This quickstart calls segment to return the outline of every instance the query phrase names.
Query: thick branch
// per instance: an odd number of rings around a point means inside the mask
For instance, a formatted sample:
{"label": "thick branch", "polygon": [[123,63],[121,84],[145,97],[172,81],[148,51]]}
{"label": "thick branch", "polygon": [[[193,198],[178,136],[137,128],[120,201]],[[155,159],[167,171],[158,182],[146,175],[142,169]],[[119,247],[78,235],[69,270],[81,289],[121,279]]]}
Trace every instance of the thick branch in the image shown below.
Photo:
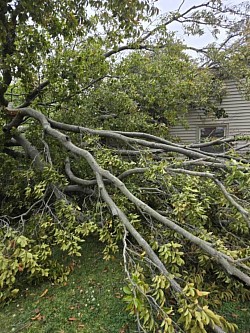
{"label": "thick branch", "polygon": [[[116,139],[123,142],[128,145],[134,144],[154,149],[160,149],[166,152],[175,152],[186,156],[190,158],[205,158],[209,160],[215,160],[214,156],[208,156],[208,154],[199,152],[194,150],[188,149],[184,146],[173,144],[166,140],[167,143],[163,143],[159,142],[159,141],[165,141],[164,139],[160,140],[159,137],[158,142],[148,141],[141,139],[134,138],[130,137],[130,134],[126,135],[126,132],[116,132],[105,130],[96,130],[84,127],[60,123],[49,119],[49,123],[55,128],[62,130],[80,133],[92,134],[93,135],[98,135],[102,137],[107,137]],[[32,114],[32,111],[29,109],[27,109],[23,112]]]}
{"label": "thick branch", "polygon": [[149,215],[165,225],[169,228],[175,231],[183,236],[202,249],[211,256],[231,275],[237,276],[241,280],[246,283],[246,285],[250,286],[250,277],[231,264],[230,262],[233,262],[233,259],[220,252],[216,250],[208,243],[195,236],[178,225],[172,221],[158,213],[144,202],[134,196],[119,179],[114,176],[107,171],[106,170],[102,170],[101,174],[108,179],[110,179],[117,188],[132,202],[139,208],[143,211],[149,214]]}
{"label": "thick branch", "polygon": [[36,168],[40,171],[42,171],[44,167],[44,165],[42,161],[41,162],[40,154],[36,148],[27,140],[23,134],[14,134],[14,136],[13,136],[17,143],[22,146],[26,154],[33,162]]}
{"label": "thick branch", "polygon": [[[91,153],[73,144],[68,136],[51,127],[49,120],[42,114],[30,108],[27,108],[20,111],[23,115],[28,115],[38,120],[41,124],[45,132],[58,140],[65,148],[73,153],[85,158],[91,168],[96,175],[97,171],[101,176],[110,181],[139,209],[149,214],[153,218],[163,224],[167,227],[175,231],[202,249],[207,253],[225,269],[229,274],[237,277],[247,285],[250,286],[250,277],[233,265],[234,260],[230,257],[216,250],[208,243],[195,236],[167,218],[158,213],[144,202],[136,197],[128,190],[123,182],[122,182],[108,171],[101,168],[97,163]],[[187,154],[185,149],[177,147],[170,147],[167,145],[159,144],[160,147],[168,151],[184,151],[186,156]],[[153,144],[144,140],[139,140],[123,137],[122,138],[124,141],[141,143],[142,145]],[[80,127],[68,125],[65,127],[80,131]],[[99,132],[93,130],[83,129],[87,132]],[[110,136],[112,132],[106,131],[100,131],[104,132]],[[122,136],[116,133],[116,136],[120,137]],[[59,125],[63,128],[62,124]]]}
{"label": "thick branch", "polygon": [[[137,242],[147,254],[149,258],[164,276],[169,280],[170,284],[174,290],[178,293],[184,293],[181,287],[167,270],[166,268],[159,258],[148,243],[146,241],[137,231],[132,225],[129,221],[127,217],[114,202],[108,193],[105,187],[102,177],[99,172],[100,171],[97,163],[93,169],[95,173],[99,190],[100,190],[101,196],[106,203],[107,203],[111,210],[113,216],[118,217],[125,227],[135,239]],[[223,329],[217,325],[210,325],[214,332],[219,333],[226,333]],[[199,307],[200,311],[203,309]]]}

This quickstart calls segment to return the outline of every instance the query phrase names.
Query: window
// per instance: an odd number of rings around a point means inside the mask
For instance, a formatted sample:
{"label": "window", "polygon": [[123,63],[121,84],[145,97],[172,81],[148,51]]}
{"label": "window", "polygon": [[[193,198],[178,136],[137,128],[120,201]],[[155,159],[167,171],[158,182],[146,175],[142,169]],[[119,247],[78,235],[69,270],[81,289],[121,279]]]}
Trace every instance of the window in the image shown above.
{"label": "window", "polygon": [[[210,126],[206,127],[200,127],[199,130],[199,142],[202,143],[212,141],[217,139],[222,138],[226,136],[226,126]],[[207,152],[219,153],[224,152],[224,145],[222,144],[219,144],[210,146],[204,147],[202,147],[201,150]]]}

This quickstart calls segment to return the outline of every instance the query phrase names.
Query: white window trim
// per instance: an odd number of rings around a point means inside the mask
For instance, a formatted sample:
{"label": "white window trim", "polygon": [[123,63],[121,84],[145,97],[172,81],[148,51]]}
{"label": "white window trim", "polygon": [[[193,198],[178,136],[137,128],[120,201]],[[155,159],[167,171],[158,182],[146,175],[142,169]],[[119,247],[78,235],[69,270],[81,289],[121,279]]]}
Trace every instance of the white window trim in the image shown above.
{"label": "white window trim", "polygon": [[197,143],[201,143],[201,130],[202,128],[217,127],[221,127],[225,128],[224,132],[225,136],[223,138],[227,137],[229,132],[229,124],[225,124],[225,123],[223,124],[219,123],[213,124],[215,123],[209,123],[211,124],[202,125],[198,125],[197,128],[196,139]]}
{"label": "white window trim", "polygon": [[[201,129],[206,128],[215,127],[223,127],[224,129],[224,136],[220,138],[222,138],[222,139],[227,137],[229,132],[229,124],[223,124],[219,123],[213,124],[215,123],[209,123],[211,124],[201,125],[197,126],[197,133],[198,143],[201,143]],[[223,145],[223,151],[225,151],[225,145]],[[201,147],[200,150],[203,150]]]}

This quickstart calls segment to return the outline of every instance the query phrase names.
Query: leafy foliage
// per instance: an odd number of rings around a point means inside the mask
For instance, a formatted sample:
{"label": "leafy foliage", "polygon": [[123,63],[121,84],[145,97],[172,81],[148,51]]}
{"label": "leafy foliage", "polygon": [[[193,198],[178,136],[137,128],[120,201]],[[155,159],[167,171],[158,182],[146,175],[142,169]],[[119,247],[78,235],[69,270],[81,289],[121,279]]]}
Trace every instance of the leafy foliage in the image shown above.
{"label": "leafy foliage", "polygon": [[[205,55],[203,67],[185,52],[186,48],[166,27],[175,20],[186,23],[188,32],[201,34],[203,24],[210,24],[214,30],[222,25],[231,33],[239,24],[226,25],[219,14],[237,11],[225,8],[218,0],[168,14],[154,28],[144,31],[145,20],[152,23],[158,11],[153,1],[64,1],[28,1],[4,2],[0,8],[0,46],[1,60],[0,65],[1,143],[1,217],[0,273],[1,300],[7,300],[17,294],[24,284],[48,278],[63,283],[70,271],[69,257],[80,256],[82,243],[88,235],[95,234],[105,244],[104,259],[111,259],[123,243],[123,257],[128,283],[124,290],[128,310],[137,317],[138,325],[146,332],[207,332],[211,330],[235,331],[235,326],[214,312],[215,306],[225,300],[250,298],[249,287],[249,160],[231,149],[223,155],[202,153],[199,145],[186,146],[170,141],[169,126],[185,121],[185,116],[190,109],[201,109],[218,115],[221,111],[218,105],[224,93],[221,80],[225,77],[224,68],[242,82],[242,73],[247,63],[235,71],[234,65],[240,66],[240,55],[248,56],[245,40],[226,49],[211,46],[206,50],[197,50]],[[211,64],[221,65],[218,70],[210,71]],[[230,51],[237,46],[237,54],[229,57]],[[222,144],[242,138],[222,139]],[[122,51],[127,51],[123,57],[118,58]],[[244,17],[239,9],[237,15]]]}

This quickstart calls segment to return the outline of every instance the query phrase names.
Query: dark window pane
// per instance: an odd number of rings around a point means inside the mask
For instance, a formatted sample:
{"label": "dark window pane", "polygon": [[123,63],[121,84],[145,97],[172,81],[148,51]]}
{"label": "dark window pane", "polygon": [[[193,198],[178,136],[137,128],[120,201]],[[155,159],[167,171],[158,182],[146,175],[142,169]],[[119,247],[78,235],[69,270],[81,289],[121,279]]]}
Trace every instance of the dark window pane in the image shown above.
{"label": "dark window pane", "polygon": [[[208,127],[200,128],[200,141],[201,143],[215,140],[219,138],[223,138],[225,135],[225,127],[220,126],[216,127],[215,126],[213,127]],[[219,153],[224,151],[224,145],[218,144],[219,145],[215,145],[206,147],[202,147],[201,150],[207,152],[214,152]]]}

